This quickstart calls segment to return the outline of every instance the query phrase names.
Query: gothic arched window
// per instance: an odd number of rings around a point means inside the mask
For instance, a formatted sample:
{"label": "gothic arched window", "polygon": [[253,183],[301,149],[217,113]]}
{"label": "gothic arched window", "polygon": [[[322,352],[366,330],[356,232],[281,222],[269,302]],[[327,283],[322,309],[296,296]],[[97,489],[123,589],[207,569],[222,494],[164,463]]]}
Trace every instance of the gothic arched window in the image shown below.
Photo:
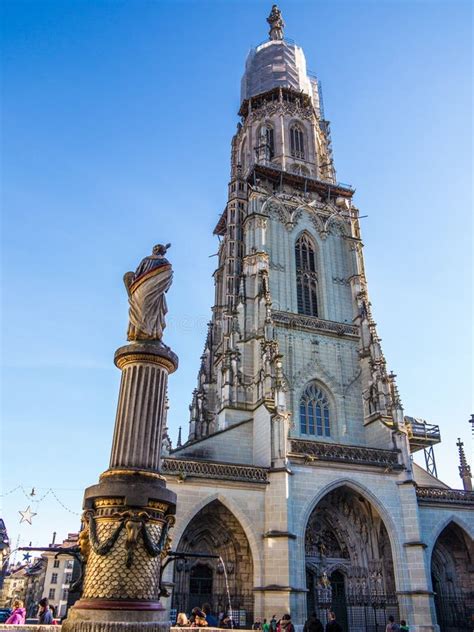
{"label": "gothic arched window", "polygon": [[305,159],[304,134],[303,130],[301,128],[298,124],[295,124],[290,127],[290,151],[292,156],[301,159]]}
{"label": "gothic arched window", "polygon": [[331,436],[330,427],[331,423],[330,416],[330,408],[328,399],[326,395],[317,384],[311,383],[305,388],[300,401],[300,434],[322,436],[328,437]]}
{"label": "gothic arched window", "polygon": [[268,124],[265,124],[260,128],[259,135],[257,153],[259,158],[268,160],[272,160],[274,156],[274,131],[272,126]]}
{"label": "gothic arched window", "polygon": [[296,270],[297,280],[297,301],[298,313],[313,316],[318,316],[317,283],[315,249],[314,242],[307,233],[303,233],[296,242],[295,247]]}

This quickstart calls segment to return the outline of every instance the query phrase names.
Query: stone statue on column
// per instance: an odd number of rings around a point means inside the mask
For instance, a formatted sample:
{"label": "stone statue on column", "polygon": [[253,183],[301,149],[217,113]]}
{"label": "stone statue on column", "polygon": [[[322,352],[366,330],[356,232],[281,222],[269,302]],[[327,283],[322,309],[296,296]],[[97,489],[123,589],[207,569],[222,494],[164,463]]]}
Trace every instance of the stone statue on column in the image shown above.
{"label": "stone statue on column", "polygon": [[179,358],[162,342],[166,310],[165,294],[171,285],[173,268],[165,256],[170,244],[154,246],[152,255],[143,258],[135,273],[127,273],[124,278],[129,296],[129,313],[128,344],[117,349],[114,360],[122,375],[109,468],[100,476],[98,484],[85,489],[80,546],[84,563],[82,598],[69,610],[69,616],[63,624],[63,632],[165,632],[170,626],[163,621],[164,609],[160,602],[161,590],[161,562],[170,548],[170,530],[174,523],[176,495],[166,488],[166,481],[160,473],[161,447],[166,418],[166,399],[168,375],[176,370]]}
{"label": "stone statue on column", "polygon": [[171,244],[164,245],[160,244],[153,247],[152,255],[145,257],[137,268],[135,272],[127,272],[124,276],[124,281],[129,297],[129,324],[127,337],[129,341],[140,340],[161,340],[165,326],[165,317],[167,310],[165,294],[171,286],[173,273],[171,266],[165,255]]}

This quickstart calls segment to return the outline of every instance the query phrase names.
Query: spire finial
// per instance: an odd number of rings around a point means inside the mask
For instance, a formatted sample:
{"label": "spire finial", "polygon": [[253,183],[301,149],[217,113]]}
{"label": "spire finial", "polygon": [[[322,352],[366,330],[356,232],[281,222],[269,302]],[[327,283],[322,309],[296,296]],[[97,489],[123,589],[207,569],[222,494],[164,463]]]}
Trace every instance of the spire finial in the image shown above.
{"label": "spire finial", "polygon": [[182,445],[181,430],[182,432],[181,425],[179,428],[177,443],[177,447],[181,447]]}
{"label": "spire finial", "polygon": [[285,24],[282,17],[281,12],[277,5],[274,4],[271,11],[267,21],[270,27],[269,35],[271,40],[283,40],[284,36],[283,31]]}
{"label": "spire finial", "polygon": [[458,447],[460,464],[458,470],[459,468],[459,473],[462,480],[464,489],[468,491],[472,491],[472,485],[471,470],[469,465],[467,462],[464,451],[464,444],[459,437],[456,446]]}

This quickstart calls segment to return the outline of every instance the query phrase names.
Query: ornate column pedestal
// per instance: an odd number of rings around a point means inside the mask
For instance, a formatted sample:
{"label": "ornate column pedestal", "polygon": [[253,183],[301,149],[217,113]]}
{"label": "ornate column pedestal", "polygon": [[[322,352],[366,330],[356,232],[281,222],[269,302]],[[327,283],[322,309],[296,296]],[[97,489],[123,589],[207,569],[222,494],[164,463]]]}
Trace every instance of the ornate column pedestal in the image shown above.
{"label": "ornate column pedestal", "polygon": [[110,464],[109,469],[101,475],[99,483],[85,490],[83,528],[80,537],[81,552],[85,561],[82,597],[71,610],[63,626],[64,632],[137,632],[145,630],[164,632],[169,626],[163,621],[164,609],[160,603],[160,576],[161,562],[169,547],[168,531],[174,522],[176,495],[167,489],[164,479],[159,472],[161,439],[168,374],[176,370],[178,363],[176,355],[159,341],[138,341],[117,349],[114,362],[122,371],[122,375]]}

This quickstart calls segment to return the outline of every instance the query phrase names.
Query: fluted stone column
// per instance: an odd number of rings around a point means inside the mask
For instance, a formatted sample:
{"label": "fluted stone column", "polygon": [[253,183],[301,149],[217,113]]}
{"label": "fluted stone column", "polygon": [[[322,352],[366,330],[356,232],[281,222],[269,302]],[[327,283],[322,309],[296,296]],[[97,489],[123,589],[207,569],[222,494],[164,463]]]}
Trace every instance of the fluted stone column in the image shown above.
{"label": "fluted stone column", "polygon": [[163,632],[170,627],[162,621],[164,609],[159,601],[161,590],[160,580],[161,560],[166,556],[170,541],[168,533],[174,522],[176,494],[166,489],[165,479],[159,473],[161,440],[168,375],[177,369],[178,360],[175,354],[159,341],[137,341],[117,349],[114,360],[122,375],[109,469],[101,475],[99,483],[85,490],[83,528],[80,537],[81,552],[86,562],[84,571],[83,590],[81,598],[70,611],[67,619],[63,626],[65,632],[138,632],[142,631]]}
{"label": "fluted stone column", "polygon": [[122,374],[110,463],[110,469],[128,467],[158,470],[160,463],[160,448],[163,428],[160,422],[164,417],[164,411],[168,374],[175,370],[177,358],[170,350],[159,343],[142,342],[132,344],[119,348],[115,355],[115,364],[122,370]]}

